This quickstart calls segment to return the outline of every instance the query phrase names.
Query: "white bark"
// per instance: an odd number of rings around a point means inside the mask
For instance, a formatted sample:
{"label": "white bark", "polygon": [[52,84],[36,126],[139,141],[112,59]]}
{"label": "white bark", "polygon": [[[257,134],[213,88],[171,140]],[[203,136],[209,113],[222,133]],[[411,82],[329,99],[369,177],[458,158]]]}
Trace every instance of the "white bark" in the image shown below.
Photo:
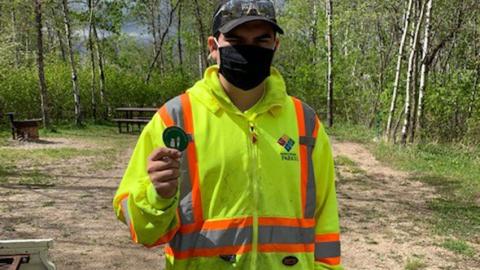
{"label": "white bark", "polygon": [[333,126],[333,68],[333,42],[332,27],[333,13],[332,0],[326,0],[326,5],[327,27],[327,33],[326,37],[327,41],[327,56],[328,60],[327,81],[327,122],[329,128]]}
{"label": "white bark", "polygon": [[408,31],[410,24],[410,20],[413,3],[413,0],[408,0],[408,6],[405,15],[405,21],[404,25],[402,38],[400,43],[398,56],[397,60],[396,73],[394,84],[391,104],[387,123],[386,132],[386,137],[387,141],[390,141],[393,118],[395,114],[396,104],[397,99],[398,95],[398,89],[400,77],[405,43],[407,36]]}
{"label": "white bark", "polygon": [[419,90],[417,117],[416,124],[417,122],[416,129],[416,133],[421,139],[421,134],[423,126],[423,120],[424,100],[425,92],[427,84],[428,76],[428,64],[426,63],[429,51],[429,47],[431,27],[431,13],[433,4],[433,0],[428,0],[426,14],[425,30],[423,47],[422,51],[421,70],[420,72],[421,74]]}
{"label": "white bark", "polygon": [[69,10],[67,0],[62,1],[63,6],[64,18],[65,30],[67,38],[68,50],[70,60],[71,68],[71,76],[73,88],[74,101],[75,111],[75,125],[81,125],[82,121],[80,99],[80,91],[78,85],[78,79],[75,60],[74,55],[72,43],[72,35],[69,17]]}
{"label": "white bark", "polygon": [[48,107],[49,103],[48,100],[47,87],[45,79],[44,66],[43,46],[42,21],[42,4],[41,0],[36,0],[34,4],[36,29],[37,35],[37,65],[39,80],[39,85],[41,105],[42,116],[43,124],[45,128],[50,128],[50,121],[48,113]]}
{"label": "white bark", "polygon": [[411,48],[409,59],[407,77],[406,85],[405,108],[405,114],[404,121],[402,129],[402,133],[401,142],[404,146],[406,143],[408,134],[408,130],[411,123],[411,93],[412,81],[413,73],[415,72],[414,67],[414,63],[416,56],[418,45],[418,40],[421,26],[423,22],[425,7],[425,3],[421,9],[419,18],[416,25],[414,32],[414,36],[412,37]]}

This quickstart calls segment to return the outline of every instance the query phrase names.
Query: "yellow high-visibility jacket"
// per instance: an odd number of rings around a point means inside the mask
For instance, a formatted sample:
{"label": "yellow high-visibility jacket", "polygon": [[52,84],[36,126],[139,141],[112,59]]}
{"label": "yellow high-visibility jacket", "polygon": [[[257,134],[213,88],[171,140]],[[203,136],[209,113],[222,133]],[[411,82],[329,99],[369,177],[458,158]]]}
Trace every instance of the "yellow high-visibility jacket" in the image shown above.
{"label": "yellow high-visibility jacket", "polygon": [[[218,65],[206,69],[205,76],[184,94],[167,102],[152,119],[142,132],[122,181],[115,196],[113,204],[117,217],[128,225],[133,241],[151,247],[165,244],[166,269],[192,270],[255,269],[275,270],[280,269],[341,269],[338,213],[334,177],[334,167],[330,143],[321,123],[313,110],[297,99],[288,96],[283,78],[276,69],[272,68],[271,76],[267,78],[265,94],[255,106],[244,112],[239,111],[224,92],[218,77]],[[146,169],[148,157],[154,149],[165,146],[162,140],[162,133],[168,126],[181,126],[189,136],[189,144],[181,159],[181,175],[177,195],[170,199],[160,198],[150,180]]]}

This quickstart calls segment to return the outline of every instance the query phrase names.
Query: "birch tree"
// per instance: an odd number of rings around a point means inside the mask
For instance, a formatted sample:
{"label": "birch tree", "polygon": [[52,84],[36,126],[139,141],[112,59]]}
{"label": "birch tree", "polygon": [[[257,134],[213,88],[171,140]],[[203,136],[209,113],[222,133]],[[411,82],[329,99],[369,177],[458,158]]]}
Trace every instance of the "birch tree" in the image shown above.
{"label": "birch tree", "polygon": [[429,51],[430,38],[431,26],[431,17],[433,4],[433,0],[428,0],[427,5],[425,19],[425,28],[424,39],[423,43],[421,64],[420,79],[419,93],[418,102],[418,106],[416,118],[416,126],[414,127],[416,130],[416,134],[421,136],[420,132],[421,132],[423,125],[423,117],[424,105],[423,101],[427,84],[428,76],[428,66],[426,62]]}
{"label": "birch tree", "polygon": [[415,71],[415,65],[414,60],[415,62],[418,46],[418,42],[420,30],[421,26],[423,22],[425,8],[425,4],[423,4],[420,13],[418,20],[416,24],[411,44],[411,48],[408,65],[406,85],[405,98],[405,116],[402,131],[401,144],[405,145],[407,141],[408,131],[410,127],[411,121],[411,104],[412,94],[411,92],[412,84],[415,84],[416,82],[412,80]]}
{"label": "birch tree", "polygon": [[50,128],[49,110],[48,105],[49,104],[47,87],[45,79],[44,67],[43,36],[42,30],[43,26],[42,19],[42,0],[35,0],[34,4],[35,6],[35,23],[37,35],[37,66],[39,81],[40,98],[41,104],[42,118],[43,124],[45,128]]}
{"label": "birch tree", "polygon": [[94,37],[93,32],[94,16],[95,18],[94,11],[93,0],[88,0],[89,18],[88,44],[90,53],[91,71],[91,98],[92,116],[95,122],[97,118],[97,112],[96,91],[96,65],[94,45]]}
{"label": "birch tree", "polygon": [[69,14],[69,9],[67,0],[62,0],[63,11],[64,19],[65,31],[67,39],[69,57],[70,61],[71,71],[71,78],[72,82],[74,99],[75,115],[75,125],[82,125],[82,116],[80,100],[80,92],[78,84],[78,78],[75,59],[74,54],[72,43],[72,34],[70,21]]}
{"label": "birch tree", "polygon": [[403,34],[400,42],[396,68],[395,79],[394,83],[391,103],[386,130],[386,137],[387,141],[390,141],[393,121],[394,114],[395,116],[396,103],[398,96],[398,88],[400,79],[402,63],[402,60],[404,52],[405,43],[407,36],[410,24],[411,13],[413,4],[413,0],[408,0],[408,5],[405,14],[405,18],[403,30]]}
{"label": "birch tree", "polygon": [[327,43],[327,56],[328,60],[327,79],[327,121],[328,127],[333,127],[333,94],[334,96],[333,89],[333,38],[332,29],[333,11],[332,0],[326,0],[326,7],[327,29],[326,37]]}

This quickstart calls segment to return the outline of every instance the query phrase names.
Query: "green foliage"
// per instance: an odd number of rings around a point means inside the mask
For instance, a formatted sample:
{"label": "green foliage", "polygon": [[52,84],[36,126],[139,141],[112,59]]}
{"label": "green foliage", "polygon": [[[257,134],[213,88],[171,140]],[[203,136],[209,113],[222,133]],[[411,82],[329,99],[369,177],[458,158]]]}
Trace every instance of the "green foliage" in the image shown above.
{"label": "green foliage", "polygon": [[[157,75],[153,77],[149,84],[145,84],[143,74],[137,74],[118,68],[108,68],[106,71],[108,80],[106,96],[111,107],[130,106],[159,106],[168,99],[187,89],[191,81],[179,72],[171,73],[161,77]],[[3,112],[16,112],[18,118],[36,118],[41,117],[39,92],[37,78],[37,72],[35,68],[23,68],[19,70],[5,70],[0,76],[0,86],[2,90]],[[50,101],[50,112],[52,117],[57,120],[74,119],[74,103],[69,68],[65,63],[58,62],[49,64],[45,70]],[[82,68],[79,72],[79,78],[81,93],[81,101],[84,115],[88,117],[92,116],[90,82],[90,71]],[[100,100],[98,91],[95,100]]]}
{"label": "green foliage", "polygon": [[[149,84],[143,83],[153,58],[155,46],[159,47],[161,36],[167,29],[170,11],[176,0],[135,1],[120,0],[97,2],[92,19],[98,27],[99,45],[106,69],[106,101],[111,106],[158,106],[170,97],[190,87],[201,75],[199,54],[206,49],[205,38],[211,34],[211,17],[216,1],[183,1],[173,20],[162,46],[162,53],[153,70],[153,76]],[[334,52],[334,114],[336,123],[344,122],[372,127],[376,136],[384,132],[389,111],[399,43],[402,31],[405,2],[389,0],[351,1],[335,1],[333,28]],[[442,45],[430,67],[425,100],[423,137],[429,141],[448,142],[460,142],[471,145],[479,144],[480,137],[480,107],[478,85],[480,61],[478,57],[478,12],[479,4],[477,0],[451,1],[435,1],[432,23],[431,51],[435,46]],[[322,119],[326,119],[327,108],[326,85],[327,57],[325,37],[326,23],[324,1],[291,0],[287,1],[274,1],[278,9],[278,20],[286,35],[279,35],[280,43],[273,65],[280,70],[285,79],[289,93],[304,100],[315,108]],[[19,112],[19,117],[38,117],[40,113],[36,63],[36,30],[33,23],[33,5],[23,1],[0,1],[0,25],[4,31],[0,32],[0,114],[13,110]],[[74,112],[69,64],[58,59],[62,48],[60,41],[66,43],[61,9],[58,2],[49,0],[43,4],[45,66],[52,118],[58,122],[72,121]],[[86,118],[92,117],[91,98],[91,66],[88,42],[88,29],[91,15],[85,2],[70,3],[74,46],[79,74],[82,107]],[[408,37],[400,80],[395,123],[404,105],[407,57],[410,50]],[[100,101],[98,75],[96,83],[96,101]],[[97,112],[104,112],[106,104],[101,104]],[[16,14],[16,23],[12,22],[11,10]],[[458,14],[463,15],[458,29]],[[182,50],[181,66],[179,46]],[[412,26],[417,19],[412,16]],[[179,18],[183,23],[178,27]]]}

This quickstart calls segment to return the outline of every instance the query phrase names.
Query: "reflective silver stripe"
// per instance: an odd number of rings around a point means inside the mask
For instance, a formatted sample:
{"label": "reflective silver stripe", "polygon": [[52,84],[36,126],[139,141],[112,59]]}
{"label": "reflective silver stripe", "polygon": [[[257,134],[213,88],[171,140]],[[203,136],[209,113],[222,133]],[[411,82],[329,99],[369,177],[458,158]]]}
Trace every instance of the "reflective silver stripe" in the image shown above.
{"label": "reflective silver stripe", "polygon": [[312,156],[313,148],[314,147],[307,147],[307,154],[308,170],[307,191],[306,198],[306,202],[304,216],[306,218],[314,218],[316,205],[316,187],[313,160]]}
{"label": "reflective silver stripe", "polygon": [[313,218],[315,214],[316,200],[316,187],[313,161],[312,157],[313,149],[315,145],[316,138],[313,137],[313,133],[316,125],[317,119],[315,111],[309,106],[302,102],[303,114],[304,112],[305,130],[306,135],[299,138],[300,144],[307,146],[307,163],[308,169],[307,186],[306,203],[304,211],[304,218]]}
{"label": "reflective silver stripe", "polygon": [[247,245],[252,243],[252,238],[253,232],[252,227],[244,227],[242,228],[234,228],[222,230],[212,230],[196,232],[187,234],[177,233],[173,239],[169,244],[172,249],[177,252],[180,252],[193,249],[212,248],[218,248],[223,247]]}
{"label": "reflective silver stripe", "polygon": [[313,133],[315,128],[316,122],[316,114],[313,108],[312,108],[306,104],[307,103],[302,102],[303,112],[304,110],[305,128],[306,133],[308,136],[312,136]]}
{"label": "reflective silver stripe", "polygon": [[300,139],[300,144],[309,146],[313,147],[315,146],[316,138],[308,136],[301,136]]}
{"label": "reflective silver stripe", "polygon": [[273,244],[275,243],[282,244],[306,243],[305,244],[313,243],[315,239],[315,233],[314,228],[287,227],[273,226],[259,226],[259,238],[258,240],[260,244]]}
{"label": "reflective silver stripe", "polygon": [[165,106],[167,111],[176,125],[183,128],[184,126],[184,120],[182,107],[180,95],[168,101],[164,106]]}
{"label": "reflective silver stripe", "polygon": [[340,257],[341,255],[341,246],[339,241],[335,241],[337,242],[328,242],[316,243],[315,246],[315,259],[322,259],[327,258]]}
{"label": "reflective silver stripe", "polygon": [[122,212],[126,222],[129,228],[131,224],[131,220],[128,209],[128,197],[124,199],[123,199],[121,203],[122,207]]}
{"label": "reflective silver stripe", "polygon": [[[191,179],[189,169],[189,164],[188,155],[184,154],[182,156],[180,168],[180,192],[179,213],[182,226],[183,225],[194,224],[194,219],[192,193]],[[184,121],[184,115],[181,100],[181,96],[177,96],[165,104],[167,111],[172,118],[176,125],[185,130]],[[193,140],[193,134],[188,134],[191,143]]]}

